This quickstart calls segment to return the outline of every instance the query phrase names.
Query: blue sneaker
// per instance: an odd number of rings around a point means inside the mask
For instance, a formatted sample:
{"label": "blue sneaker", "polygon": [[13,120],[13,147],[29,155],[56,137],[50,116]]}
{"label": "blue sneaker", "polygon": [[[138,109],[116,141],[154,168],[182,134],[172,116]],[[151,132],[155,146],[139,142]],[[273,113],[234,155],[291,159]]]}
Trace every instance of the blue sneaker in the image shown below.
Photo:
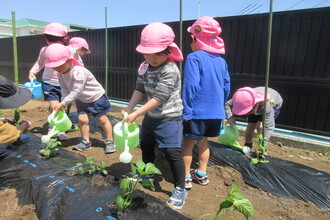
{"label": "blue sneaker", "polygon": [[74,146],[73,147],[74,150],[83,151],[91,149],[91,142],[87,142],[84,138],[80,143]]}
{"label": "blue sneaker", "polygon": [[187,192],[186,190],[179,187],[174,187],[176,188],[173,188],[172,194],[171,196],[166,203],[168,205],[172,208],[175,209],[181,209],[185,203],[185,202],[187,198]]}

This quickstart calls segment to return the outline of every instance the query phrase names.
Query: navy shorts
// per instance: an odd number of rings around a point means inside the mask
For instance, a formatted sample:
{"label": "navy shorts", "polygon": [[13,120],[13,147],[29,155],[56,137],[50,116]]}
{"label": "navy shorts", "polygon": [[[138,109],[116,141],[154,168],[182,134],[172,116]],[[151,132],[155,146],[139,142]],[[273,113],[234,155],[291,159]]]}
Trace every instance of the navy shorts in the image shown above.
{"label": "navy shorts", "polygon": [[157,146],[159,148],[181,148],[182,146],[182,120],[166,121],[160,121],[154,120],[147,116],[145,116],[144,121],[143,119],[142,126],[140,132],[140,137],[141,141]]}
{"label": "navy shorts", "polygon": [[215,137],[219,136],[220,132],[221,123],[222,119],[200,119],[202,120],[196,119],[191,119],[193,120],[184,121],[183,124],[184,129],[183,134],[185,136],[192,139],[196,140],[200,140],[204,137]]}
{"label": "navy shorts", "polygon": [[[258,115],[250,114],[252,115],[248,115],[248,123],[257,123],[258,121],[262,122],[262,117],[263,119],[262,115]],[[276,108],[278,109],[274,109],[274,119],[275,119],[279,116],[281,108]]]}
{"label": "navy shorts", "polygon": [[99,116],[104,115],[112,110],[112,108],[109,100],[105,93],[104,95],[100,97],[97,101],[89,103],[84,103],[78,100],[76,100],[76,104],[78,115],[83,114],[90,114],[94,116]]}
{"label": "navy shorts", "polygon": [[46,101],[59,101],[60,103],[62,95],[61,94],[61,88],[59,86],[55,86],[44,82],[42,82],[42,88],[45,102]]}

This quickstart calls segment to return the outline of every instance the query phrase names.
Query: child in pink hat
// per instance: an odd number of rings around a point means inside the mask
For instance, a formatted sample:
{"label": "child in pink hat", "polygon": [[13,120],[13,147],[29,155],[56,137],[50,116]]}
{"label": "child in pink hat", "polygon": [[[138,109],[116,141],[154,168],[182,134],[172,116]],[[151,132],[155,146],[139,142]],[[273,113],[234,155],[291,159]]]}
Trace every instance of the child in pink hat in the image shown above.
{"label": "child in pink hat", "polygon": [[[208,137],[214,137],[219,136],[222,119],[225,119],[224,104],[229,95],[230,89],[230,78],[226,61],[221,56],[225,51],[223,40],[218,35],[222,32],[219,23],[211,17],[204,16],[196,20],[192,26],[188,28],[188,32],[191,33],[191,49],[194,51],[188,55],[186,60],[184,72],[184,80],[182,93],[184,110],[183,111],[183,119],[184,135],[183,150],[182,154],[185,165],[185,185],[186,189],[192,189],[192,180],[204,186],[209,183],[207,172],[207,168],[210,152],[208,145]],[[198,169],[191,169],[193,149],[196,143],[199,154],[199,164]]]}
{"label": "child in pink hat", "polygon": [[69,47],[71,47],[78,51],[77,52],[75,57],[83,66],[84,64],[82,58],[85,54],[90,54],[91,52],[89,48],[89,46],[87,42],[84,38],[78,37],[74,37],[70,39],[69,43]]}
{"label": "child in pink hat", "polygon": [[[36,75],[43,69],[42,78],[42,85],[44,100],[49,102],[51,112],[61,99],[61,89],[58,81],[57,72],[50,68],[45,66],[45,51],[47,47],[46,45],[45,47],[41,48],[38,58],[36,62],[33,66],[29,72],[29,79],[36,79]],[[55,43],[59,43],[63,45],[68,45],[69,38],[68,35],[68,31],[67,27],[62,24],[54,22],[47,25],[44,29],[43,34],[46,40],[47,45],[51,45]],[[67,139],[66,135],[63,131],[57,135],[59,140],[63,140]],[[73,124],[72,130],[76,130],[76,128]],[[70,112],[68,107],[67,114]]]}
{"label": "child in pink hat", "polygon": [[[252,148],[253,144],[254,131],[257,129],[257,133],[260,133],[262,130],[263,112],[265,107],[264,100],[264,96],[265,87],[258,87],[254,88],[248,87],[244,87],[237,90],[234,94],[232,98],[225,103],[225,106],[227,121],[228,124],[232,125],[236,124],[236,120],[234,115],[247,115],[248,126],[245,132],[245,146]],[[281,107],[283,102],[281,95],[275,90],[271,88],[268,88],[268,101],[266,105],[265,132],[265,139],[264,145],[266,146],[275,128],[275,119],[279,116]]]}
{"label": "child in pink hat", "polygon": [[62,101],[54,106],[54,110],[58,111],[62,110],[70,104],[75,101],[77,109],[81,133],[83,140],[78,144],[72,148],[79,151],[84,151],[90,149],[92,145],[89,136],[89,120],[88,115],[90,114],[96,117],[100,123],[105,133],[106,138],[105,145],[105,153],[112,153],[117,150],[113,141],[112,130],[112,126],[106,114],[112,110],[111,105],[103,87],[95,78],[93,74],[84,67],[76,60],[73,57],[69,48],[61,44],[51,44],[45,51],[45,66],[53,69],[59,73],[58,76],[59,83],[62,90]]}
{"label": "child in pink hat", "polygon": [[[182,61],[183,57],[181,51],[174,42],[175,36],[173,31],[168,25],[161,23],[151,23],[144,28],[141,34],[141,41],[136,50],[144,56],[145,60],[139,68],[136,87],[128,106],[122,111],[130,114],[122,120],[131,123],[140,115],[145,114],[140,135],[140,145],[142,152],[142,158],[145,163],[149,162],[154,163],[155,155],[154,148],[156,147],[164,152],[169,163],[174,177],[174,186],[171,197],[168,199],[167,203],[171,208],[178,209],[182,208],[187,198],[187,192],[184,186],[184,164],[181,155],[182,129],[182,101],[180,95],[181,84],[180,73],[178,68],[174,61]],[[140,108],[133,112],[134,108],[138,103],[143,101],[146,96],[147,102]],[[153,176],[138,176],[138,178],[153,178]]]}

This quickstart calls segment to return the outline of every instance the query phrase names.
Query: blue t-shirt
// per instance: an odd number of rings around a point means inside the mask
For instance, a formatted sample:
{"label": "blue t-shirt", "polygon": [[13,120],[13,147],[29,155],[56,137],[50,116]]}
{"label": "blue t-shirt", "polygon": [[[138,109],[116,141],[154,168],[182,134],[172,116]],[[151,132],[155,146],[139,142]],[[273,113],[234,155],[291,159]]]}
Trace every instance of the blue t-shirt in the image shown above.
{"label": "blue t-shirt", "polygon": [[226,61],[218,54],[208,52],[201,50],[199,50],[188,55],[186,60],[184,72],[184,79],[182,95],[184,109],[183,118],[184,120],[199,119],[222,119],[226,118],[224,108],[224,104],[229,95],[230,89],[230,78]]}

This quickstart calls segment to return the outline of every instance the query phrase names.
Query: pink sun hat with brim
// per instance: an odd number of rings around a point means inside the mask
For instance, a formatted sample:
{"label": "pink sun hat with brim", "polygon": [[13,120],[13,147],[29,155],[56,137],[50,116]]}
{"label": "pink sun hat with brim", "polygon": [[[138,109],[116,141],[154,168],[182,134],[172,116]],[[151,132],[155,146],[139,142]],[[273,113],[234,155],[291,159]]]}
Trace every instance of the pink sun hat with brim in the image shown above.
{"label": "pink sun hat with brim", "polygon": [[238,115],[244,115],[250,112],[257,103],[264,101],[264,92],[261,92],[257,91],[250,87],[245,87],[238,89],[234,94],[232,98],[233,106],[232,110],[233,114]]}
{"label": "pink sun hat with brim", "polygon": [[58,67],[62,65],[68,60],[72,60],[72,64],[78,66],[83,66],[77,60],[73,58],[70,50],[68,47],[58,43],[56,43],[48,46],[45,51],[45,55],[46,59],[45,66],[48,67],[53,68]]}
{"label": "pink sun hat with brim", "polygon": [[183,60],[183,56],[181,51],[175,43],[174,44],[175,35],[171,27],[163,23],[157,22],[148,25],[142,30],[140,43],[136,48],[136,49],[139,53],[146,54],[153,54],[158,53],[164,51],[169,46],[172,52],[172,53],[168,55],[170,59],[178,61],[182,61]]}
{"label": "pink sun hat with brim", "polygon": [[86,40],[80,37],[74,37],[72,38],[71,38],[69,42],[69,46],[70,46],[76,49],[80,49],[81,47],[85,48],[87,52],[85,53],[90,54],[91,52],[89,48],[89,46]]}
{"label": "pink sun hat with brim", "polygon": [[47,25],[46,25],[44,30],[43,33],[44,34],[50,35],[58,37],[64,37],[68,34],[68,30],[67,27],[62,24],[54,22],[55,23],[51,23]]}
{"label": "pink sun hat with brim", "polygon": [[193,25],[187,29],[187,31],[193,34],[196,38],[197,44],[199,48],[199,49],[207,51],[213,53],[225,54],[225,50],[224,43],[223,39],[217,36],[222,32],[220,25],[214,18],[207,16],[203,16],[201,17],[195,21]]}

